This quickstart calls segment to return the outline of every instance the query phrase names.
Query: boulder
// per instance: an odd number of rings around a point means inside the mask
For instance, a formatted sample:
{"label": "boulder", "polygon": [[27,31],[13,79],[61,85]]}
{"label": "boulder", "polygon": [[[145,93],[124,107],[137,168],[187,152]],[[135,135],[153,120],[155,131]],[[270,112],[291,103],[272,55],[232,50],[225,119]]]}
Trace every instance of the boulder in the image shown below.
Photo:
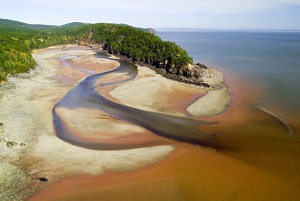
{"label": "boulder", "polygon": [[12,148],[18,145],[18,143],[12,141],[8,141],[7,140],[6,145],[8,148]]}
{"label": "boulder", "polygon": [[207,69],[207,66],[203,64],[199,63],[197,63],[196,66],[198,66],[200,68]]}

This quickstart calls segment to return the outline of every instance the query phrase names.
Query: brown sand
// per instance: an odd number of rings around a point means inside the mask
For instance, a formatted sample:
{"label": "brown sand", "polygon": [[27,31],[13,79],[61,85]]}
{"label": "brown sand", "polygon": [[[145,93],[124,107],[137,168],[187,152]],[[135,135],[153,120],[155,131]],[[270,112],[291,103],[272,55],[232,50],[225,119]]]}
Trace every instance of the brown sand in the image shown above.
{"label": "brown sand", "polygon": [[223,87],[223,88],[215,90],[210,91],[205,95],[196,101],[187,108],[187,111],[194,116],[200,117],[203,116],[213,116],[221,113],[225,111],[223,110],[230,104],[231,100],[231,96],[228,91],[227,87]]}
{"label": "brown sand", "polygon": [[[109,93],[108,95],[119,102],[126,105],[148,111],[151,111],[169,114],[179,116],[186,116],[191,113],[194,116],[211,116],[223,112],[231,100],[230,95],[227,90],[227,86],[223,86],[223,75],[218,71],[208,67],[207,71],[203,69],[203,77],[210,85],[223,87],[222,89],[212,90],[200,87],[177,82],[165,78],[157,74],[152,70],[146,67],[138,66],[139,74],[135,80],[121,85],[112,89],[108,89]],[[188,112],[187,115],[186,108]]]}
{"label": "brown sand", "polygon": [[296,200],[298,195],[297,187],[286,178],[278,177],[269,171],[238,160],[223,153],[214,150],[197,148],[190,145],[181,145],[173,155],[166,160],[157,164],[153,167],[129,173],[107,174],[95,177],[85,177],[73,178],[58,182],[47,189],[42,193],[32,198],[32,200],[99,200],[99,198],[106,200]]}
{"label": "brown sand", "polygon": [[[88,70],[93,70],[99,72],[105,71],[116,67],[116,62],[94,57],[95,52],[85,47],[69,46],[65,49],[53,48],[38,51],[33,55],[39,66],[28,74],[24,74],[9,78],[9,82],[5,84],[5,92],[1,93],[0,118],[0,122],[4,124],[0,126],[0,148],[1,152],[0,161],[0,185],[0,200],[23,200],[31,196],[34,192],[59,179],[72,176],[101,174],[106,171],[126,171],[133,170],[153,164],[165,158],[175,149],[171,145],[162,146],[158,146],[163,139],[130,124],[123,123],[110,117],[110,122],[115,132],[122,136],[122,131],[132,136],[132,131],[140,133],[139,137],[142,141],[147,142],[152,139],[152,144],[148,143],[146,148],[118,151],[101,151],[89,150],[71,145],[60,140],[56,137],[53,128],[51,110],[61,97],[77,82],[88,74],[64,64],[62,60],[65,56],[74,55],[78,56],[72,60],[74,66],[80,68],[82,64],[80,58],[83,57],[84,62],[90,61]],[[109,127],[104,127],[102,139],[108,137],[107,134],[111,131]],[[135,137],[128,137],[126,141],[123,134],[123,138],[119,137],[116,142],[122,140],[123,142],[135,140]],[[41,177],[49,180],[45,183],[39,181]]]}
{"label": "brown sand", "polygon": [[96,110],[83,109],[79,108],[78,109],[74,109],[58,108],[57,113],[62,119],[64,123],[73,134],[73,138],[76,138],[78,142],[82,144],[86,143],[87,144],[97,145],[104,150],[114,150],[134,148],[138,148],[155,146],[162,145],[171,144],[173,143],[164,138],[154,135],[148,131],[138,126],[116,119],[112,118],[102,111]]}
{"label": "brown sand", "polygon": [[[258,98],[263,91],[255,89],[232,76],[227,83],[233,98],[231,103],[226,112],[215,116],[202,117],[201,119],[219,122],[215,127],[208,126],[201,129],[218,134],[216,138],[206,143],[218,149],[163,140],[159,137],[152,135],[152,139],[173,145],[158,146],[122,151],[97,151],[84,149],[65,143],[55,137],[51,125],[51,115],[50,111],[54,104],[70,87],[85,75],[81,72],[68,71],[56,58],[45,59],[63,53],[56,50],[43,52],[41,62],[45,68],[42,75],[32,80],[15,80],[18,84],[17,89],[12,89],[12,93],[5,94],[1,103],[0,111],[8,118],[0,118],[4,125],[4,137],[11,135],[10,139],[27,143],[26,151],[19,147],[12,149],[5,149],[5,159],[9,164],[0,163],[0,167],[6,171],[4,178],[16,188],[8,192],[9,185],[5,187],[5,200],[19,200],[39,190],[30,200],[215,200],[298,200],[300,196],[299,190],[300,186],[299,175],[300,162],[299,157],[300,150],[299,141],[299,121],[271,109],[273,113],[281,116],[292,125],[295,132],[295,138],[290,138],[287,134],[287,128],[278,120],[271,115],[252,107],[252,103]],[[177,93],[183,93],[187,101],[174,99],[178,94],[173,93],[170,89],[159,88],[143,95],[147,96],[146,105],[142,104],[143,96],[135,104],[148,110],[165,112],[180,115],[187,115],[183,110],[207,92],[197,88],[187,92],[181,83],[173,82],[169,86],[173,89],[178,89]],[[82,121],[82,127],[77,125],[82,119],[70,118],[70,111],[65,110],[60,112],[70,127],[79,131],[78,135],[85,139],[100,140],[116,140],[121,139],[116,135],[93,127],[83,130],[88,125]],[[134,126],[114,121],[101,114],[90,111],[77,110],[72,112],[84,112],[87,117],[104,119],[110,126],[106,126],[107,131],[122,128],[129,131],[121,134],[128,140],[134,141],[136,137],[130,138],[128,134],[132,132],[150,139],[150,133]],[[141,93],[141,83],[151,84],[156,89],[152,82],[146,82],[147,78],[154,78],[148,71],[145,76],[135,80],[137,88],[131,85],[130,89],[134,95]],[[109,97],[130,105],[132,100],[122,94],[121,89],[117,95]],[[48,76],[53,76],[61,71],[62,76],[56,80],[44,79]],[[43,184],[35,179],[41,176],[48,178],[50,182]],[[71,61],[73,65],[84,67],[79,58]],[[17,150],[19,154],[19,164],[14,163],[13,156]],[[11,181],[9,175],[14,175],[18,182]],[[157,97],[165,97],[160,106]],[[167,83],[158,78],[154,83]],[[104,136],[94,136],[98,132],[103,132]],[[105,92],[109,96],[109,91],[115,89],[107,88]],[[219,107],[220,102],[216,101],[214,106]],[[81,54],[93,54],[88,51]],[[30,106],[34,100],[34,108]],[[74,55],[76,52],[66,53]],[[76,78],[71,81],[67,78]],[[33,119],[34,125],[29,120]],[[12,104],[15,108],[12,112]],[[89,62],[87,57],[85,62]],[[10,121],[14,122],[13,126]]]}
{"label": "brown sand", "polygon": [[[214,140],[209,143],[216,146],[218,150],[180,143],[176,147],[175,152],[166,160],[162,161],[151,167],[127,173],[108,173],[94,177],[77,177],[59,181],[33,197],[32,200],[97,200],[101,199],[106,200],[212,200],[279,200],[298,200],[300,196],[299,190],[300,186],[299,175],[300,162],[299,157],[300,150],[299,141],[299,127],[294,126],[296,137],[291,139],[288,135],[286,127],[277,119],[251,106],[259,96],[262,91],[252,90],[248,83],[244,84],[241,80],[232,79],[228,84],[230,88],[230,92],[233,96],[233,101],[226,112],[216,116],[203,118],[207,120],[215,120],[220,123],[213,128],[215,132],[221,134]],[[290,123],[294,125],[295,120]]]}

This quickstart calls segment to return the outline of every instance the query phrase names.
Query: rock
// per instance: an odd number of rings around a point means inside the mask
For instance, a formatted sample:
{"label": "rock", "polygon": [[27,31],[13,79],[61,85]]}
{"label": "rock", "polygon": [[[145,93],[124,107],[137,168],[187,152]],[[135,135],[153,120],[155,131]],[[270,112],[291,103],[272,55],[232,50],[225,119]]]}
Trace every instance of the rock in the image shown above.
{"label": "rock", "polygon": [[40,180],[42,182],[47,182],[49,180],[47,178],[43,177],[39,177],[38,180]]}
{"label": "rock", "polygon": [[200,78],[201,74],[200,69],[196,68],[194,70],[194,77],[198,79]]}
{"label": "rock", "polygon": [[27,145],[24,143],[19,143],[11,141],[8,141],[2,138],[0,138],[0,143],[5,143],[8,148],[12,148],[18,145],[22,147],[25,147]]}
{"label": "rock", "polygon": [[167,73],[168,72],[164,69],[159,69],[159,73],[163,75],[166,75]]}
{"label": "rock", "polygon": [[192,78],[194,75],[194,71],[192,70],[187,70],[187,77]]}
{"label": "rock", "polygon": [[12,141],[8,141],[7,140],[6,145],[8,148],[12,148],[18,145],[18,143]]}
{"label": "rock", "polygon": [[190,64],[187,65],[188,70],[192,71],[194,68],[194,66]]}
{"label": "rock", "polygon": [[24,143],[20,143],[18,144],[22,147],[26,146],[26,144]]}
{"label": "rock", "polygon": [[207,69],[207,66],[203,64],[199,63],[196,64],[196,65],[201,68],[206,69]]}
{"label": "rock", "polygon": [[6,140],[2,138],[0,138],[0,143],[6,143]]}

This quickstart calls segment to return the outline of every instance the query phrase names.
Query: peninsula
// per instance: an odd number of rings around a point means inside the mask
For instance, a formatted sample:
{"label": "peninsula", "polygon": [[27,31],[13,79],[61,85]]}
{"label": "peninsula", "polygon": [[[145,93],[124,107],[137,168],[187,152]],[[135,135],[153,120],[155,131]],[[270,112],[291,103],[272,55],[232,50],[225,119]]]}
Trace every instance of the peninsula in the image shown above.
{"label": "peninsula", "polygon": [[[270,104],[262,99],[269,92],[259,79],[246,79],[247,73],[239,73],[242,61],[251,61],[247,67],[259,75],[258,65],[265,48],[271,50],[278,46],[270,45],[269,40],[276,45],[280,37],[288,44],[297,44],[298,39],[292,34],[219,33],[188,32],[175,34],[179,38],[190,36],[196,44],[197,54],[201,55],[202,42],[210,44],[202,49],[209,52],[209,46],[215,46],[213,57],[226,61],[227,56],[238,59],[240,66],[234,70],[222,68],[222,72],[226,75],[226,84],[222,73],[202,64],[196,64],[186,51],[173,42],[164,41],[157,37],[166,34],[172,39],[173,33],[167,32],[155,34],[152,29],[143,29],[121,24],[87,24],[76,22],[61,26],[35,25],[0,19],[0,201],[12,201],[108,200],[152,201],[161,200],[295,200],[299,199],[299,133],[299,120],[290,114],[279,111],[281,100]],[[256,56],[248,58],[252,43],[261,47]],[[282,50],[290,50],[283,54],[288,58],[292,47],[284,44]],[[298,71],[292,70],[285,75],[291,75]],[[268,63],[271,55],[267,52]]]}
{"label": "peninsula", "polygon": [[[193,64],[193,61],[184,50],[174,43],[163,41],[147,29],[141,29],[125,25],[72,23],[62,26],[33,25],[7,20],[0,20],[0,70],[2,83],[0,85],[0,148],[1,152],[0,173],[0,200],[60,200],[76,192],[63,187],[66,191],[57,191],[53,194],[53,186],[67,178],[80,178],[86,175],[93,177],[110,174],[127,173],[142,170],[173,158],[184,150],[181,144],[203,144],[215,137],[213,132],[202,131],[200,127],[213,128],[216,122],[200,120],[199,118],[221,114],[232,101],[221,72],[201,64]],[[88,182],[92,186],[98,183]],[[81,182],[73,182],[71,186]]]}
{"label": "peninsula", "polygon": [[116,55],[130,62],[150,67],[158,73],[170,79],[190,84],[199,85],[207,87],[215,87],[215,84],[205,80],[204,74],[209,73],[214,75],[214,71],[210,70],[204,64],[193,64],[193,60],[187,53],[187,52],[173,42],[166,41],[162,41],[159,37],[155,35],[152,29],[146,29],[136,28],[128,25],[108,24],[102,23],[96,24],[70,23],[62,26],[40,25],[33,25],[15,21],[0,19],[0,54],[0,81],[5,80],[7,75],[25,72],[37,65],[32,57],[31,50],[48,47],[55,45],[77,44],[88,46],[92,44],[99,44],[104,52],[111,54]]}

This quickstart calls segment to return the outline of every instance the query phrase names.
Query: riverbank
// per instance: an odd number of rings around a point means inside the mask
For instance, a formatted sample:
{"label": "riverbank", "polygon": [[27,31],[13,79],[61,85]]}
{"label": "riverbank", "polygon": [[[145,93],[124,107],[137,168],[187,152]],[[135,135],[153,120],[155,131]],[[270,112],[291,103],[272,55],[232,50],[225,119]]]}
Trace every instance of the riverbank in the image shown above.
{"label": "riverbank", "polygon": [[[56,47],[38,51],[33,55],[39,66],[28,74],[24,74],[9,78],[2,92],[0,110],[1,115],[0,138],[1,159],[0,166],[2,170],[0,174],[1,180],[1,200],[23,200],[58,180],[65,178],[86,175],[97,175],[107,172],[117,172],[130,171],[147,167],[165,159],[173,153],[177,143],[173,141],[158,136],[138,126],[113,118],[99,111],[85,110],[73,110],[60,108],[58,112],[68,127],[77,130],[81,136],[96,141],[122,143],[148,144],[144,148],[113,151],[90,150],[71,145],[57,138],[53,129],[51,110],[56,103],[79,81],[84,77],[93,73],[97,73],[113,69],[118,66],[118,62],[102,58],[95,57],[96,52],[87,47],[67,46],[63,49]],[[147,68],[139,66],[139,73],[137,78],[130,82],[122,84],[114,88],[108,87],[102,90],[107,97],[124,104],[146,110],[166,113],[178,116],[189,116],[185,109],[189,105],[205,94],[207,89],[188,85],[163,78]],[[122,94],[124,90],[131,94],[131,98]],[[133,100],[135,94],[137,100]]]}
{"label": "riverbank", "polygon": [[[117,54],[116,53],[115,57],[120,58],[130,63],[134,63],[135,65],[140,66],[147,67],[163,77],[175,81],[191,85],[214,89],[219,87],[224,84],[224,78],[221,72],[211,67],[209,67],[203,64],[198,63],[196,64],[189,64],[183,68],[187,70],[180,70],[180,72],[167,72],[165,68],[161,68],[139,61],[134,61],[134,62],[130,59],[124,56]],[[100,48],[103,53],[109,54],[109,53],[101,48]]]}
{"label": "riverbank", "polygon": [[[98,175],[88,175],[66,178],[53,183],[32,197],[32,200],[99,200],[99,198],[106,200],[196,200],[262,200],[293,200],[297,201],[299,197],[299,181],[297,177],[299,164],[299,146],[296,139],[291,139],[288,135],[288,131],[283,124],[271,115],[253,107],[252,103],[256,101],[263,92],[262,88],[255,88],[249,87],[249,83],[244,82],[243,77],[230,73],[227,81],[233,98],[229,108],[224,112],[215,116],[200,117],[204,119],[219,122],[213,126],[201,126],[201,129],[220,134],[207,145],[215,145],[205,147],[187,143],[175,143],[173,152],[166,159],[148,167],[126,172],[114,172],[108,171]],[[120,85],[112,90],[107,88],[105,96],[119,87],[130,84],[130,82],[140,81],[137,79]],[[163,109],[151,108],[150,104],[142,107],[154,111]],[[160,94],[162,98],[168,97],[168,94]],[[226,89],[217,89],[223,93]],[[143,91],[137,91],[137,93],[148,93]],[[154,95],[150,95],[145,101]],[[116,98],[111,95],[111,99]]]}
{"label": "riverbank", "polygon": [[[158,74],[153,70],[138,64],[138,71],[139,73],[136,79],[130,82],[121,85],[109,90],[109,95],[123,104],[133,107],[148,111],[158,112],[172,115],[183,116],[187,116],[192,115],[196,117],[205,116],[211,116],[223,112],[230,103],[230,94],[224,84],[224,80],[219,71],[212,71],[211,68],[204,72],[202,77],[210,83],[214,83],[214,86],[223,86],[222,92],[218,89],[214,90],[206,87],[201,87],[171,80],[165,78],[161,75]],[[207,105],[215,110],[208,111]],[[211,102],[210,98],[215,99],[215,102]],[[209,95],[210,99],[205,97]]]}

